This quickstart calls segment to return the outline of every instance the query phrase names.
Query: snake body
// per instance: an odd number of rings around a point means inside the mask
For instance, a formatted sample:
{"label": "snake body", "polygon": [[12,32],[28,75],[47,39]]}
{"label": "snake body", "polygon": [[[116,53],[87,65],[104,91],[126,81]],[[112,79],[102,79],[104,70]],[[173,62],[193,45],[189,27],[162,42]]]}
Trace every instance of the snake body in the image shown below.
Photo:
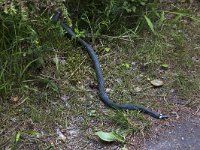
{"label": "snake body", "polygon": [[[116,103],[110,100],[106,92],[104,84],[105,83],[101,67],[97,56],[94,50],[91,45],[87,43],[87,42],[80,38],[79,38],[77,39],[76,39],[87,51],[92,61],[96,74],[98,84],[99,96],[101,100],[106,106],[117,109],[128,110],[135,110],[140,111],[149,115],[155,118],[159,119],[163,119],[168,118],[167,116],[151,110],[142,106],[133,104],[122,104]],[[72,29],[63,22],[60,20],[61,12],[57,11],[56,12],[52,18],[52,20],[58,22],[58,20],[60,24],[66,32],[71,38],[75,38],[76,36],[76,35]]]}

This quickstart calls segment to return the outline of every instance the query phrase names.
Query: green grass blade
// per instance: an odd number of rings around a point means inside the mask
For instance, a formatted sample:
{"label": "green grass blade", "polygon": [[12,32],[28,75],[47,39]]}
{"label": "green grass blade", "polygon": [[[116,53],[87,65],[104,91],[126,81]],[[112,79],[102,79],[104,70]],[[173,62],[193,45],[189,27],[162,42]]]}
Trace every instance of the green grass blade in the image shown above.
{"label": "green grass blade", "polygon": [[152,32],[156,35],[156,33],[154,29],[154,26],[151,20],[145,15],[146,16],[144,16],[147,23]]}

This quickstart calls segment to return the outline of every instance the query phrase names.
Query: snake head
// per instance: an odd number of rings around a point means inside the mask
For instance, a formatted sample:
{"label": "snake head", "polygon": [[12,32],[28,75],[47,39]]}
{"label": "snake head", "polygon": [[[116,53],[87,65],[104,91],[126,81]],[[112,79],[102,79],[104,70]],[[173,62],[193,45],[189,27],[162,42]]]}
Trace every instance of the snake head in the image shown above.
{"label": "snake head", "polygon": [[51,20],[55,22],[58,22],[62,14],[61,11],[56,11],[52,17]]}
{"label": "snake head", "polygon": [[168,116],[161,114],[160,113],[159,119],[167,119],[168,117]]}

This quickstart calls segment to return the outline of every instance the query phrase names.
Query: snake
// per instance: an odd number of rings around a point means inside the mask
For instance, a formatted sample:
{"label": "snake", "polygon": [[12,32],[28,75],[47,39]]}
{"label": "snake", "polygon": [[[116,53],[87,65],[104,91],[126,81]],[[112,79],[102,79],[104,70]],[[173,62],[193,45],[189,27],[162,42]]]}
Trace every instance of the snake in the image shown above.
{"label": "snake", "polygon": [[145,107],[140,105],[132,104],[120,104],[110,100],[106,92],[105,84],[105,80],[104,79],[103,74],[99,60],[92,46],[87,42],[81,38],[76,38],[77,37],[75,33],[72,28],[71,28],[61,20],[61,15],[62,15],[61,11],[55,11],[54,15],[52,16],[51,20],[55,22],[59,22],[59,23],[65,31],[69,36],[71,38],[75,38],[76,40],[78,42],[86,49],[92,61],[96,75],[98,86],[99,96],[102,102],[107,106],[111,108],[125,110],[134,110],[142,112],[149,115],[154,118],[159,119],[164,119],[168,118],[168,116],[151,110],[151,109]]}

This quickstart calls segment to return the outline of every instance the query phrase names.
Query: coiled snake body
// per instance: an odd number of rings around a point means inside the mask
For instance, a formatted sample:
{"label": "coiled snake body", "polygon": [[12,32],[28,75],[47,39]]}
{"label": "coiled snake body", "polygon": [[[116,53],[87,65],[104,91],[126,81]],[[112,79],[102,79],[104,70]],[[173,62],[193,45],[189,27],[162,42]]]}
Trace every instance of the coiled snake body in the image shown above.
{"label": "coiled snake body", "polygon": [[[156,112],[152,111],[151,110],[139,105],[127,104],[119,104],[112,101],[109,98],[105,91],[104,82],[105,82],[104,79],[101,67],[97,56],[91,45],[87,43],[87,42],[80,38],[77,39],[77,40],[81,45],[85,47],[89,55],[92,60],[96,74],[98,84],[99,94],[100,98],[105,105],[116,109],[131,110],[137,110],[145,113],[155,118],[159,119],[163,119],[168,118],[167,116]],[[58,22],[58,20],[60,24],[68,34],[71,38],[76,37],[76,35],[73,31],[73,30],[60,20],[61,12],[57,11],[56,12],[52,18],[52,20]]]}

